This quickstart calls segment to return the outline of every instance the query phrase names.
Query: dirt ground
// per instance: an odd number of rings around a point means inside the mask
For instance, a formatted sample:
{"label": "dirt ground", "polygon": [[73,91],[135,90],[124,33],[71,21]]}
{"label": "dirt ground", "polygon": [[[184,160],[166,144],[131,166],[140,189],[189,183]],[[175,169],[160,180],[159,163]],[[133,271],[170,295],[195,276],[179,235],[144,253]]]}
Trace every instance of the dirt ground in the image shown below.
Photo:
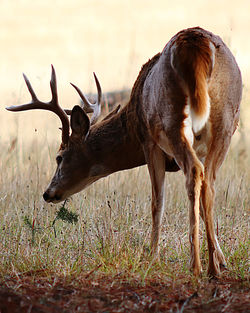
{"label": "dirt ground", "polygon": [[160,278],[142,283],[135,279],[122,278],[118,275],[114,277],[103,275],[87,275],[73,279],[72,278],[44,277],[38,273],[35,274],[31,273],[21,277],[10,277],[0,284],[0,313],[50,313],[95,312],[175,312],[224,312],[228,313],[243,312],[250,312],[249,290],[247,282],[231,279],[230,278],[196,283],[188,281],[183,278],[175,282],[172,280],[162,282]]}

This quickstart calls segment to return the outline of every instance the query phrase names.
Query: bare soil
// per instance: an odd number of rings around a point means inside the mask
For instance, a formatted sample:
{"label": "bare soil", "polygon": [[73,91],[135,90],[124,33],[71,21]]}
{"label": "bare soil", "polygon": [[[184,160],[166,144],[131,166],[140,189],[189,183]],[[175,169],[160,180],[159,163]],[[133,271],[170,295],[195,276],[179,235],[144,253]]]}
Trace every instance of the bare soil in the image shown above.
{"label": "bare soil", "polygon": [[162,282],[160,278],[150,280],[143,283],[135,278],[121,277],[119,274],[113,277],[102,274],[94,275],[92,274],[74,278],[44,277],[43,273],[26,273],[24,276],[10,277],[1,282],[0,287],[0,313],[50,313],[95,312],[166,312],[224,312],[228,313],[243,312],[250,312],[249,290],[247,282],[230,278],[225,278],[217,280],[194,282],[188,281],[183,278],[175,282],[172,280]]}

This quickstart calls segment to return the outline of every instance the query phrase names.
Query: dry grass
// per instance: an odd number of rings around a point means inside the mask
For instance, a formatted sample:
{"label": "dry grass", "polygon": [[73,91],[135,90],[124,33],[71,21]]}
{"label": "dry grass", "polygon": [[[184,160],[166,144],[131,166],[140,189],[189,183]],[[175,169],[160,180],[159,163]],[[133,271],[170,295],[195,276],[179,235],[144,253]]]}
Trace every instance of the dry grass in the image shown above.
{"label": "dry grass", "polygon": [[[135,1],[117,2],[113,0],[105,0],[105,6],[98,1],[75,1],[71,2],[61,1],[49,9],[46,1],[1,1],[0,6],[0,39],[6,49],[1,49],[0,84],[3,107],[0,113],[1,132],[0,137],[0,281],[10,284],[8,278],[17,277],[13,290],[19,290],[21,284],[25,284],[25,277],[37,282],[40,275],[47,278],[46,284],[56,280],[71,283],[81,284],[81,277],[96,274],[100,281],[105,280],[113,287],[113,278],[133,285],[135,281],[142,286],[148,281],[149,290],[154,283],[164,284],[170,281],[172,285],[189,287],[196,284],[189,270],[188,203],[182,173],[167,173],[166,178],[166,208],[163,224],[159,263],[152,263],[148,256],[151,225],[151,190],[149,176],[145,167],[114,174],[100,181],[74,197],[66,204],[67,208],[79,215],[78,222],[74,224],[58,221],[52,226],[59,206],[45,204],[41,196],[53,173],[55,166],[55,156],[59,143],[59,120],[45,112],[32,112],[15,115],[4,111],[3,106],[21,103],[30,100],[20,74],[24,69],[42,100],[49,98],[49,64],[53,63],[57,69],[60,99],[63,106],[69,107],[79,100],[67,84],[71,79],[89,92],[93,87],[89,76],[94,68],[99,75],[104,91],[132,86],[141,65],[162,48],[172,35],[182,28],[199,25],[221,35],[233,50],[241,67],[245,84],[242,106],[242,123],[234,137],[230,151],[218,175],[215,211],[215,222],[221,246],[226,258],[229,271],[227,275],[232,279],[249,280],[249,214],[250,202],[249,193],[250,179],[249,122],[249,86],[247,82],[249,67],[249,43],[244,39],[248,28],[245,13],[249,7],[248,0],[236,5],[226,2],[209,1],[200,7],[199,1],[194,1],[191,8],[183,7],[183,3],[173,5],[166,1]],[[202,268],[207,269],[208,257],[204,226],[201,222],[200,233]],[[207,279],[205,270],[200,288],[205,290]],[[213,20],[208,12],[213,12]]]}
{"label": "dry grass", "polygon": [[[48,205],[42,201],[41,195],[50,178],[54,168],[54,157],[56,153],[56,144],[40,138],[35,131],[33,143],[20,145],[19,137],[13,139],[8,146],[2,145],[1,172],[6,174],[1,176],[1,186],[0,199],[1,203],[0,234],[0,273],[2,277],[15,273],[20,273],[44,269],[51,273],[68,276],[92,270],[98,267],[99,271],[113,274],[122,273],[128,276],[139,275],[143,282],[146,278],[157,275],[174,277],[182,274],[189,274],[188,209],[188,204],[182,173],[167,173],[166,178],[166,210],[163,223],[160,264],[151,264],[148,255],[148,246],[151,227],[150,194],[150,181],[145,167],[118,173],[96,183],[81,193],[74,196],[67,204],[67,208],[79,214],[78,223],[72,225],[58,220],[55,225],[56,237],[52,224],[59,206]],[[249,152],[240,137],[235,142],[218,176],[215,220],[222,249],[227,259],[228,267],[232,276],[244,279],[248,278],[248,227],[249,223],[248,212],[250,206],[249,191]],[[207,253],[206,240],[203,223],[201,226],[201,253],[204,269],[207,265]]]}

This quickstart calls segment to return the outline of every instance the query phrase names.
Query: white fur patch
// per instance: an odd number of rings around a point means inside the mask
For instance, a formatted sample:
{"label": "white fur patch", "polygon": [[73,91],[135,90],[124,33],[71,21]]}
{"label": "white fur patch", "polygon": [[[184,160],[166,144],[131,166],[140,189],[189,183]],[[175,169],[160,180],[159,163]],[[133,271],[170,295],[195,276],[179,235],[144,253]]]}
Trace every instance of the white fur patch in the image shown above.
{"label": "white fur patch", "polygon": [[[191,106],[190,112],[192,123],[192,128],[195,134],[199,132],[205,125],[208,120],[210,113],[210,99],[207,92],[206,99],[207,106],[206,104],[207,109],[204,115],[202,116],[200,116],[196,115],[195,111],[194,111]],[[188,105],[190,108],[189,101],[189,97],[188,100]]]}
{"label": "white fur patch", "polygon": [[187,116],[184,120],[183,122],[184,126],[184,134],[186,138],[189,142],[191,146],[193,145],[194,137],[192,127],[192,120],[190,112],[190,108],[189,101],[186,101],[189,103],[185,106],[184,111],[185,115]]}

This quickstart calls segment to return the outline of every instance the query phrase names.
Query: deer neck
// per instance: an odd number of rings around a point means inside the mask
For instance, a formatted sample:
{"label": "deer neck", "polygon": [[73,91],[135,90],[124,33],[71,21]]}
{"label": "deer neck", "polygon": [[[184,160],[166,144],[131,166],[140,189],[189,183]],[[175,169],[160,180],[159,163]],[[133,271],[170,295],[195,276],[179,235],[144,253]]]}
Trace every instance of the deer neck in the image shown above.
{"label": "deer neck", "polygon": [[128,111],[128,107],[124,107],[119,113],[107,120],[102,121],[92,127],[86,141],[90,153],[93,157],[97,170],[104,172],[98,174],[105,176],[117,171],[134,168],[145,164],[145,160],[143,150],[136,133],[135,127],[131,124],[131,117]]}
{"label": "deer neck", "polygon": [[[144,123],[142,118],[139,120],[138,116],[142,116],[141,96],[145,79],[155,63],[159,60],[160,54],[159,53],[146,63],[142,68],[132,89],[130,99],[127,105],[118,113],[110,118],[92,126],[87,142],[91,156],[95,157],[94,166],[97,164],[97,168],[102,168],[102,173],[99,174],[105,176],[117,171],[128,169],[146,164],[142,144],[144,142],[146,134],[145,132],[146,126]],[[177,170],[174,163],[170,160],[166,167],[169,171]]]}

